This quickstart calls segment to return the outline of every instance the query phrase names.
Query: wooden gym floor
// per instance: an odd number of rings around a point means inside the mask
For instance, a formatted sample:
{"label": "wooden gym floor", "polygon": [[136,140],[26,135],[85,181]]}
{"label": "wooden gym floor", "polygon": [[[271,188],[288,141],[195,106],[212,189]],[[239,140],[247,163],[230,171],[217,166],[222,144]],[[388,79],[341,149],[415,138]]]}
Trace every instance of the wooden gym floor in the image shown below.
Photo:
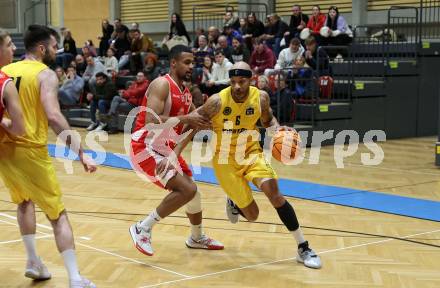
{"label": "wooden gym floor", "polygon": [[[133,246],[127,229],[135,221],[141,219],[157,205],[164,196],[164,191],[142,181],[131,171],[101,166],[95,175],[85,174],[78,163],[73,163],[75,174],[67,175],[61,162],[54,160],[75,236],[81,273],[92,280],[100,287],[353,287],[440,287],[440,223],[301,199],[288,198],[295,208],[307,239],[322,258],[323,266],[322,270],[311,270],[295,262],[295,240],[281,224],[275,211],[261,193],[253,193],[260,208],[260,216],[257,223],[240,222],[234,225],[227,221],[224,210],[225,195],[218,186],[198,183],[203,196],[205,233],[225,243],[225,251],[189,250],[184,243],[189,234],[188,222],[182,210],[163,220],[155,227],[153,237],[154,257],[149,257],[139,253]],[[360,153],[368,150],[362,145],[357,153],[346,160],[344,169],[336,169],[333,157],[333,146],[323,147],[319,165],[310,165],[306,162],[294,167],[277,164],[273,165],[280,177],[317,183],[431,200],[440,201],[440,170],[434,166],[433,137],[389,141],[380,144],[385,152],[385,160],[381,165],[372,167],[361,166]],[[0,287],[67,287],[67,277],[62,260],[56,249],[49,223],[41,212],[37,213],[38,231],[37,248],[53,276],[50,281],[35,283],[23,277],[25,262],[25,253],[15,219],[15,209],[4,186],[0,182]],[[110,135],[108,143],[100,143],[109,152],[123,153],[123,135]],[[56,141],[52,133],[50,139]]]}

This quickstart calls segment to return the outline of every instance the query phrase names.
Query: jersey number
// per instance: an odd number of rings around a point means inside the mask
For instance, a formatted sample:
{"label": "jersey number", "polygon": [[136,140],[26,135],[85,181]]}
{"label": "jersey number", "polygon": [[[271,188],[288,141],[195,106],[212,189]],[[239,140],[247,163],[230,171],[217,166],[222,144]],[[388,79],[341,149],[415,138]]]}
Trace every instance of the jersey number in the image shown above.
{"label": "jersey number", "polygon": [[235,125],[240,125],[240,116],[236,116],[236,120]]}

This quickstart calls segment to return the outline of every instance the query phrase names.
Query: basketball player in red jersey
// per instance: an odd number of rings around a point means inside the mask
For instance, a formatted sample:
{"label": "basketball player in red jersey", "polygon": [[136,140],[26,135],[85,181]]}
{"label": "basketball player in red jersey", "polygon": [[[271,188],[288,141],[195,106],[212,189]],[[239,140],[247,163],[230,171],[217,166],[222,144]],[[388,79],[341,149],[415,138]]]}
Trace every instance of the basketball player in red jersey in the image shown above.
{"label": "basketball player in red jersey", "polygon": [[[173,154],[178,156],[191,137],[187,137],[179,144],[179,138],[185,138],[182,134],[186,127],[193,129],[202,129],[210,127],[211,123],[197,113],[189,113],[195,110],[189,90],[182,82],[191,80],[194,58],[193,54],[187,46],[177,45],[171,49],[169,54],[170,62],[170,73],[153,81],[150,85],[142,104],[142,111],[137,116],[136,124],[131,142],[131,158],[134,169],[146,176],[155,184],[170,191],[157,207],[143,220],[131,226],[129,231],[136,248],[145,255],[152,256],[151,235],[153,226],[161,220],[176,211],[186,204],[186,212],[191,224],[191,235],[186,242],[187,247],[212,250],[220,250],[224,248],[223,244],[204,235],[202,231],[202,217],[201,196],[192,178],[192,173],[182,156],[177,157],[176,165],[170,165]],[[158,132],[153,128],[161,126],[160,135],[156,137]],[[163,129],[164,125],[170,128]]]}
{"label": "basketball player in red jersey", "polygon": [[[21,107],[19,101],[18,93],[11,79],[4,73],[0,71],[0,129],[4,129],[8,132],[17,135],[21,135],[25,132]],[[14,52],[16,48],[11,38],[7,32],[0,28],[0,68],[9,64],[12,63]],[[3,117],[4,111],[7,111],[9,118]]]}

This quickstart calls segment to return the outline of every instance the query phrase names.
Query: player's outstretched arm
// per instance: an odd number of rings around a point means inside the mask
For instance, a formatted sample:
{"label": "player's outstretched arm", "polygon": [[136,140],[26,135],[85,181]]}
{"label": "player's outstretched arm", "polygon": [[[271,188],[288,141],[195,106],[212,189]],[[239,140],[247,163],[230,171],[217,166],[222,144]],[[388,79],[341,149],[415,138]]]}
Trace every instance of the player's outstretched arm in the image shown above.
{"label": "player's outstretched arm", "polygon": [[11,81],[6,84],[4,91],[3,97],[6,108],[11,119],[3,118],[1,122],[1,126],[5,128],[9,133],[20,136],[24,134],[25,132],[23,116],[20,104],[18,93],[12,81]]}
{"label": "player's outstretched arm", "polygon": [[198,114],[208,119],[211,119],[219,112],[221,108],[221,100],[219,95],[217,94],[213,94],[215,95],[210,96],[206,102],[196,110]]}
{"label": "player's outstretched arm", "polygon": [[[40,84],[40,94],[41,102],[45,111],[49,124],[53,131],[58,135],[66,130],[72,130],[64,116],[61,112],[58,100],[58,79],[54,71],[47,69],[39,73],[38,77]],[[92,172],[96,171],[96,165],[93,160],[84,155],[82,146],[81,145],[81,140],[75,137],[71,133],[66,140],[66,145],[79,156],[81,162],[86,172]]]}

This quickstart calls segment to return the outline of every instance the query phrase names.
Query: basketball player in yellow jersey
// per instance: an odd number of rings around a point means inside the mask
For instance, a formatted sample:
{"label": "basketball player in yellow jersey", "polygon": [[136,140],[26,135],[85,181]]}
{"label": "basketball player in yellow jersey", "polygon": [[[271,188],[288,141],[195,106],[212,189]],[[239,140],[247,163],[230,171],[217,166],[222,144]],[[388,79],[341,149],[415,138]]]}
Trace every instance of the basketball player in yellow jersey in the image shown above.
{"label": "basketball player in yellow jersey", "polygon": [[[33,279],[44,280],[51,278],[51,275],[36,253],[35,241],[36,223],[34,203],[38,205],[47,216],[52,225],[58,250],[62,255],[64,263],[69,275],[70,287],[96,287],[93,283],[79,275],[74,247],[73,235],[61,197],[61,191],[47,149],[47,143],[48,125],[57,135],[70,128],[59,107],[57,94],[58,90],[58,81],[55,73],[45,65],[54,62],[57,48],[56,32],[48,27],[37,25],[31,25],[25,33],[24,40],[26,51],[26,59],[3,67],[2,71],[13,78],[18,91],[24,118],[25,132],[24,136],[16,136],[0,132],[0,177],[9,191],[13,202],[18,205],[17,218],[28,258],[25,272],[25,276]],[[96,171],[96,164],[84,155],[79,140],[74,137],[69,137],[67,145],[78,154],[86,172],[92,172]]]}
{"label": "basketball player in yellow jersey", "polygon": [[[255,221],[259,213],[258,207],[252,195],[249,181],[262,190],[278,213],[281,220],[297,241],[298,247],[297,261],[303,263],[306,267],[315,268],[321,268],[321,258],[311,249],[302,232],[294,209],[279,191],[276,173],[265,159],[257,137],[253,137],[250,142],[247,137],[239,137],[243,132],[248,135],[258,133],[257,124],[258,119],[264,127],[276,130],[281,128],[273,115],[270,105],[270,98],[266,92],[250,86],[252,72],[249,65],[244,62],[237,62],[229,72],[231,85],[217,94],[211,96],[203,106],[197,110],[199,114],[211,120],[217,140],[213,162],[215,173],[220,185],[228,196],[226,211],[231,222],[236,223],[240,214],[250,221]],[[245,163],[252,159],[253,161]]]}

